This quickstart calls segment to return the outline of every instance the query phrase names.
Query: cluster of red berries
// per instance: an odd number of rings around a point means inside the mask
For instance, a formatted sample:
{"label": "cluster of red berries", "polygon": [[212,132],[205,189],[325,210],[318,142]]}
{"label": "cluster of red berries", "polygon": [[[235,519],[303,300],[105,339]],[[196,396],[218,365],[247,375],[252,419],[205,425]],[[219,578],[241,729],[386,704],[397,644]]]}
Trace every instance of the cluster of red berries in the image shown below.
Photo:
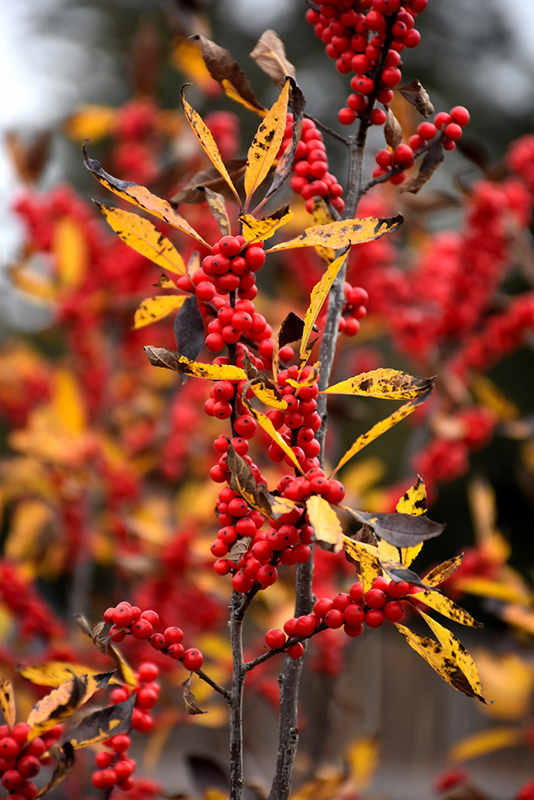
{"label": "cluster of red berries", "polygon": [[7,725],[0,726],[0,772],[2,785],[8,792],[11,800],[32,800],[36,797],[38,790],[35,784],[31,779],[38,775],[42,765],[48,762],[44,755],[52,745],[57,743],[63,732],[63,728],[59,725],[49,730],[40,737],[36,737],[28,742],[29,725],[25,723],[19,723],[10,730]]}
{"label": "cluster of red berries", "polygon": [[202,653],[196,648],[185,649],[182,643],[185,634],[180,628],[172,626],[167,628],[161,633],[154,630],[159,624],[159,615],[152,609],[142,611],[136,606],[132,606],[128,601],[123,601],[116,606],[106,609],[103,615],[104,621],[111,626],[109,633],[111,641],[121,642],[128,634],[139,640],[148,640],[154,649],[160,651],[176,660],[180,660],[185,668],[190,671],[195,671],[201,668],[203,661]]}
{"label": "cluster of red berries", "polygon": [[367,291],[361,287],[352,287],[349,282],[345,282],[345,304],[339,322],[339,332],[349,336],[354,336],[359,332],[360,326],[360,319],[364,318],[367,314],[366,305],[369,299]]}
{"label": "cluster of red berries", "polygon": [[413,165],[416,158],[426,152],[430,143],[439,134],[440,141],[443,149],[449,151],[455,149],[457,141],[462,137],[463,127],[468,124],[470,117],[468,110],[462,106],[456,106],[449,112],[439,112],[435,117],[434,122],[424,121],[418,125],[416,134],[411,136],[408,143],[401,142],[395,149],[385,148],[377,152],[375,158],[377,165],[373,171],[373,178],[378,179],[388,180],[393,184],[401,184],[405,179],[406,175],[405,171]]}
{"label": "cluster of red berries", "polygon": [[362,584],[356,581],[350,588],[349,593],[340,593],[332,599],[324,597],[315,602],[312,613],[287,620],[282,630],[273,628],[266,633],[265,642],[269,649],[287,652],[293,658],[299,658],[304,651],[302,640],[327,629],[337,629],[342,628],[347,636],[355,638],[363,633],[365,624],[371,628],[379,628],[386,620],[394,623],[402,621],[405,612],[401,600],[409,595],[410,587],[406,581],[397,582],[378,577],[364,594]]}
{"label": "cluster of red berries", "polygon": [[22,636],[26,638],[41,637],[46,639],[63,634],[63,627],[55,617],[52,611],[38,595],[33,586],[21,577],[19,570],[12,564],[3,561],[0,565],[0,598],[10,610],[19,623]]}
{"label": "cluster of red berries", "polygon": [[330,2],[322,2],[317,9],[311,7],[305,16],[314,27],[316,35],[325,43],[327,55],[336,61],[336,68],[343,74],[354,73],[351,82],[352,93],[347,97],[347,105],[338,112],[339,121],[345,125],[350,125],[358,118],[367,116],[371,124],[382,125],[386,119],[385,110],[374,107],[375,101],[387,106],[392,100],[393,90],[401,81],[401,53],[406,47],[413,48],[419,44],[421,36],[414,26],[415,19],[427,6],[429,0],[362,0],[355,9],[352,0],[338,0]]}
{"label": "cluster of red berries", "polygon": [[[315,197],[320,197],[330,203],[340,214],[343,210],[345,205],[342,198],[343,190],[334,175],[329,172],[326,150],[322,134],[312,120],[305,118],[303,122],[301,139],[298,144],[295,153],[292,170],[294,174],[290,181],[291,188],[304,199],[307,210],[311,213]],[[292,137],[293,115],[288,113],[284,137],[281,148],[281,153],[291,146]]]}

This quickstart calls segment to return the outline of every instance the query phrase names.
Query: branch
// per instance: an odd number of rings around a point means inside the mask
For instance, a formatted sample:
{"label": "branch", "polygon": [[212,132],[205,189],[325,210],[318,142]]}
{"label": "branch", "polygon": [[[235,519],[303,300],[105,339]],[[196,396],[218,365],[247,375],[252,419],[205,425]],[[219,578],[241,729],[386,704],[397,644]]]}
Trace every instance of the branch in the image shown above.
{"label": "branch", "polygon": [[217,683],[206,673],[201,669],[195,671],[195,674],[217,692],[223,696],[229,703],[231,699],[231,693],[229,690]]}
{"label": "branch", "polygon": [[243,623],[243,616],[241,612],[241,600],[239,594],[234,590],[230,606],[230,622],[229,622],[233,667],[232,688],[227,697],[230,715],[230,800],[241,800],[243,791],[244,780],[243,761],[243,693],[246,674],[243,659],[242,631]]}

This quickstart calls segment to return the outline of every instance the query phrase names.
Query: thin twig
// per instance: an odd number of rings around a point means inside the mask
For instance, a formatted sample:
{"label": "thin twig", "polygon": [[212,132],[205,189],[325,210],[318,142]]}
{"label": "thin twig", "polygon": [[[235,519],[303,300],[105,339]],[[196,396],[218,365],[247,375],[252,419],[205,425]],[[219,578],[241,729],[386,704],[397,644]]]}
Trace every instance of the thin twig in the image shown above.
{"label": "thin twig", "polygon": [[344,144],[348,146],[349,142],[349,139],[341,134],[320,121],[320,120],[304,111],[304,117],[311,120],[318,128],[332,137],[340,141]]}
{"label": "thin twig", "polygon": [[201,669],[195,671],[195,674],[217,692],[223,696],[229,702],[231,699],[231,691],[230,691],[216,682],[206,673]]}

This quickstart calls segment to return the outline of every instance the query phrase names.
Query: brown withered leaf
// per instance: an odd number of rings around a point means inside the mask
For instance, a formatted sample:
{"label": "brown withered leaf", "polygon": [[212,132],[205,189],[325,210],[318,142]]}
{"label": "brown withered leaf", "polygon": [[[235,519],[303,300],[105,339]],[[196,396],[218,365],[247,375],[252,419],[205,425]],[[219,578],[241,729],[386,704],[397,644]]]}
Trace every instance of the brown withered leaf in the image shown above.
{"label": "brown withered leaf", "polygon": [[191,39],[199,43],[203,59],[210,74],[222,87],[225,93],[252,110],[262,114],[265,110],[256,97],[244,72],[227,50],[221,47],[203,35],[193,35]]}
{"label": "brown withered leaf", "polygon": [[152,284],[154,287],[168,289],[176,289],[176,284],[163,272],[156,283]]}
{"label": "brown withered leaf", "polygon": [[77,614],[75,617],[76,622],[82,631],[88,635],[101,653],[106,654],[108,649],[109,637],[103,633],[105,626],[105,622],[101,621],[92,626],[82,614]]}
{"label": "brown withered leaf", "polygon": [[38,792],[37,797],[42,797],[53,789],[65,778],[72,768],[75,762],[75,756],[74,749],[71,744],[68,742],[63,745],[53,745],[48,751],[51,757],[58,761],[56,767],[49,782]]}
{"label": "brown withered leaf", "polygon": [[207,713],[198,706],[196,699],[191,689],[192,672],[187,679],[187,680],[182,683],[183,691],[183,696],[187,713],[190,715],[198,715]]}
{"label": "brown withered leaf", "polygon": [[268,29],[262,35],[250,55],[251,57],[258,65],[273,81],[277,88],[281,89],[284,85],[286,77],[290,77],[295,78],[295,67],[286,59],[285,48],[282,41],[275,31]]}
{"label": "brown withered leaf", "polygon": [[406,100],[412,104],[425,118],[427,118],[434,113],[434,107],[427,92],[422,85],[419,80],[416,79],[405,85],[398,87],[398,90]]}
{"label": "brown withered leaf", "polygon": [[[214,166],[210,166],[192,176],[186,185],[181,189],[171,198],[170,202],[173,207],[177,207],[180,203],[189,204],[200,204],[206,200],[206,196],[203,189],[209,189],[222,195],[227,199],[234,197],[225,180]],[[234,184],[243,176],[246,166],[246,159],[240,158],[238,159],[230,159],[223,162]]]}
{"label": "brown withered leaf", "polygon": [[231,488],[243,497],[249,503],[256,505],[257,485],[251,467],[245,459],[239,454],[236,451],[231,443],[227,452],[227,465],[230,470],[229,484]]}
{"label": "brown withered leaf", "polygon": [[129,732],[131,728],[132,715],[136,700],[135,693],[128,700],[102,708],[90,714],[81,721],[76,728],[63,734],[60,741],[61,745],[70,744],[74,749],[78,749],[95,744],[116,735]]}
{"label": "brown withered leaf", "polygon": [[232,545],[226,559],[227,560],[237,565],[243,557],[247,552],[252,539],[251,537],[243,537],[243,538],[236,540]]}
{"label": "brown withered leaf", "polygon": [[35,135],[29,143],[23,141],[19,136],[14,133],[7,133],[5,139],[8,156],[9,156],[20,180],[26,183],[35,183],[40,177],[48,159],[50,142],[50,132],[42,132]]}
{"label": "brown withered leaf", "polygon": [[361,523],[372,528],[375,535],[396,547],[411,547],[428,539],[438,537],[443,531],[445,526],[429,519],[426,515],[414,516],[410,514],[398,513],[376,513],[366,512],[344,507]]}
{"label": "brown withered leaf", "polygon": [[273,393],[276,398],[281,401],[282,399],[282,395],[279,390],[277,384],[269,377],[265,371],[257,367],[251,360],[247,353],[245,351],[242,362],[242,366],[247,376],[248,381],[261,384],[262,388],[266,389]]}
{"label": "brown withered leaf", "polygon": [[146,346],[144,350],[148,357],[151,364],[155,366],[166,368],[174,371],[181,372],[179,358],[180,354],[175,351],[171,351],[165,348],[158,348],[150,346]]}
{"label": "brown withered leaf", "polygon": [[281,324],[278,336],[279,345],[282,347],[288,344],[298,341],[302,338],[304,327],[304,321],[297,315],[293,312],[289,312]]}
{"label": "brown withered leaf", "polygon": [[441,141],[437,138],[430,146],[420,166],[418,175],[401,188],[401,192],[409,192],[415,194],[429,181],[436,170],[444,160],[444,153]]}
{"label": "brown withered leaf", "polygon": [[384,134],[387,145],[393,149],[396,149],[403,139],[403,134],[402,127],[390,108],[386,108],[386,121],[384,127]]}
{"label": "brown withered leaf", "polygon": [[214,191],[208,187],[202,187],[203,192],[204,190],[206,200],[211,211],[223,236],[230,235],[230,222],[227,214],[223,195]]}

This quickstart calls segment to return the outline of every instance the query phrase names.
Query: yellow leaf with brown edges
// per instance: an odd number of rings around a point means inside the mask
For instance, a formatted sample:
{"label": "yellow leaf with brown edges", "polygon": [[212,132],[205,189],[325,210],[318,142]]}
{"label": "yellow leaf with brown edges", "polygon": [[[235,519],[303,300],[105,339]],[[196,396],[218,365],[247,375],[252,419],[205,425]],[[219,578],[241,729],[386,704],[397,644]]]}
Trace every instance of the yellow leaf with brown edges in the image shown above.
{"label": "yellow leaf with brown edges", "polygon": [[436,379],[426,379],[413,376],[398,370],[382,368],[359,374],[351,378],[328,387],[323,393],[341,395],[360,395],[385,399],[413,399],[432,387]]}
{"label": "yellow leaf with brown edges", "polygon": [[267,176],[273,164],[280,149],[285,131],[290,83],[288,79],[278,98],[260,124],[247,154],[247,164],[244,176],[244,184],[247,201]]}
{"label": "yellow leaf with brown edges", "polygon": [[56,272],[59,287],[70,289],[81,284],[89,265],[89,256],[87,239],[81,222],[69,216],[59,217],[54,227],[52,239],[52,252],[55,257]]}
{"label": "yellow leaf with brown edges", "polygon": [[283,410],[287,409],[287,404],[286,400],[270,388],[259,382],[252,381],[250,387],[258,399],[265,404],[273,408]]}
{"label": "yellow leaf with brown edges", "polygon": [[28,738],[29,742],[69,717],[97,691],[108,684],[111,673],[97,676],[77,675],[61,684],[49,694],[37,702],[33,707],[27,719],[27,723],[30,727]]}
{"label": "yellow leaf with brown edges", "polygon": [[0,706],[6,723],[9,729],[12,729],[16,721],[16,711],[15,700],[12,683],[6,679],[1,681],[0,682]]}
{"label": "yellow leaf with brown edges", "polygon": [[241,203],[239,196],[217,147],[214,137],[200,115],[188,102],[185,98],[183,87],[181,93],[182,106],[186,117],[192,129],[209,159],[227,183],[235,197],[239,208]]}
{"label": "yellow leaf with brown edges", "polygon": [[315,323],[323,305],[329,293],[333,283],[345,261],[350,246],[347,246],[339,256],[330,264],[317,284],[313,287],[310,298],[310,302],[304,318],[304,327],[301,340],[299,358],[301,364],[306,362],[309,357],[308,343]]}
{"label": "yellow leaf with brown edges", "polygon": [[403,222],[402,214],[391,218],[380,218],[372,217],[348,220],[342,220],[324,225],[312,226],[308,228],[298,237],[278,244],[270,248],[267,252],[272,252],[310,246],[326,246],[337,250],[346,246],[375,240],[386,234],[397,230]]}
{"label": "yellow leaf with brown edges", "polygon": [[144,299],[134,314],[134,323],[133,328],[137,329],[153,323],[164,318],[172,312],[180,308],[185,301],[186,295],[162,295]]}
{"label": "yellow leaf with brown edges", "polygon": [[153,365],[171,369],[189,376],[212,380],[224,380],[235,381],[246,380],[247,376],[243,369],[230,365],[219,365],[192,361],[179,353],[175,351],[170,351],[165,348],[158,348],[150,346],[146,346],[144,350]]}
{"label": "yellow leaf with brown edges", "polygon": [[360,572],[360,579],[364,592],[371,588],[374,580],[382,574],[382,570],[377,547],[373,545],[358,541],[347,536],[343,535],[343,540],[345,551],[351,559],[359,564]]}
{"label": "yellow leaf with brown edges", "polygon": [[479,731],[464,738],[455,744],[449,751],[448,756],[451,761],[464,761],[483,756],[508,747],[512,747],[524,744],[526,742],[525,731],[518,727],[505,726]]}
{"label": "yellow leaf with brown edges", "polygon": [[322,497],[318,495],[313,495],[307,499],[306,504],[307,512],[310,523],[314,529],[316,540],[322,542],[332,545],[334,552],[339,552],[343,546],[343,530],[337,514],[330,504]]}
{"label": "yellow leaf with brown edges", "polygon": [[113,230],[117,233],[124,243],[159,266],[171,272],[182,275],[186,274],[186,268],[181,256],[172,243],[148,220],[134,213],[97,203],[106,220]]}
{"label": "yellow leaf with brown edges", "polygon": [[330,476],[330,478],[346,463],[357,453],[370,443],[397,424],[416,410],[416,408],[430,396],[432,386],[416,398],[403,405],[389,416],[377,423],[365,433],[358,437],[353,444],[340,460]]}
{"label": "yellow leaf with brown edges", "polygon": [[189,224],[181,215],[177,213],[167,201],[150,192],[147,188],[131,182],[118,179],[105,171],[98,160],[90,158],[84,144],[82,148],[82,155],[85,166],[104,187],[123,199],[147,211],[154,216],[167,222],[177,229],[195,239],[200,243],[209,248],[209,246],[205,241]]}
{"label": "yellow leaf with brown edges", "polygon": [[294,216],[288,205],[272,215],[258,220],[250,214],[242,214],[239,219],[242,226],[242,234],[247,243],[257,241],[263,241],[271,238],[278,229],[288,223]]}

